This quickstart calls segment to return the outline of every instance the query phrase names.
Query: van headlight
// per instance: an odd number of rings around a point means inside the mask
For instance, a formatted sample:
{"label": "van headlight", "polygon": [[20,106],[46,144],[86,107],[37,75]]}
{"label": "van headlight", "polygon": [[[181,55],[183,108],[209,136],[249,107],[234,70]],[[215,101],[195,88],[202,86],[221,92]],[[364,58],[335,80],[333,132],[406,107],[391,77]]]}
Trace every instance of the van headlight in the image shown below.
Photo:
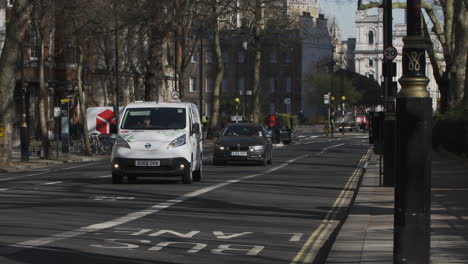
{"label": "van headlight", "polygon": [[169,142],[168,148],[173,148],[181,146],[186,144],[186,135],[184,134],[175,139],[170,143]]}
{"label": "van headlight", "polygon": [[119,136],[116,138],[115,145],[117,147],[127,148],[129,149],[131,148],[127,141],[123,138],[124,137]]}
{"label": "van headlight", "polygon": [[250,151],[260,151],[264,150],[264,146],[263,145],[260,145],[256,146],[251,146],[249,147]]}

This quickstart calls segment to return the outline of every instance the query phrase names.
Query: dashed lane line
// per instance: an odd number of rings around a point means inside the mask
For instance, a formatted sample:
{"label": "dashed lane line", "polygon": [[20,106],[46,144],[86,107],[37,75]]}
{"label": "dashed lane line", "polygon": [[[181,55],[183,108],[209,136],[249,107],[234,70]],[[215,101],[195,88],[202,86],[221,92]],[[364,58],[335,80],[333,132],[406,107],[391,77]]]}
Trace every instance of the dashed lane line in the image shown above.
{"label": "dashed lane line", "polygon": [[64,182],[62,181],[57,181],[55,182],[51,182],[45,183],[42,185],[53,185],[58,184]]}

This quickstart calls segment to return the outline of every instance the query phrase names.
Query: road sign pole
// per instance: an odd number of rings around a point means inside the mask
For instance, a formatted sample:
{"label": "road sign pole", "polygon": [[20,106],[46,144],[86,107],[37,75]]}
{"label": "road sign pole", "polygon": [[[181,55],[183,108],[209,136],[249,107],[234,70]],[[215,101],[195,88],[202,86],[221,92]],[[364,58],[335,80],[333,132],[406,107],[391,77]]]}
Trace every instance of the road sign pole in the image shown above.
{"label": "road sign pole", "polygon": [[392,0],[384,0],[384,43],[385,47],[384,52],[383,72],[384,78],[384,87],[383,91],[384,95],[384,104],[385,108],[384,123],[384,169],[383,186],[390,187],[395,186],[395,173],[396,169],[395,156],[396,151],[395,148],[395,101],[396,91],[393,90],[393,77],[395,74],[393,71],[393,61],[397,55],[397,50],[392,45],[392,33],[393,29],[392,24]]}

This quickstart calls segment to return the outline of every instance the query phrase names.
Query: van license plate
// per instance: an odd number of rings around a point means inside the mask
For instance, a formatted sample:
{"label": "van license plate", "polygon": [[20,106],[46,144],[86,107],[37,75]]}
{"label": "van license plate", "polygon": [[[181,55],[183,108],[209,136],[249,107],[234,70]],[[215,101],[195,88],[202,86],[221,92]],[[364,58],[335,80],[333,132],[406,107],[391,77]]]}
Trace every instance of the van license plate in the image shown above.
{"label": "van license plate", "polygon": [[247,152],[231,152],[231,156],[247,156]]}
{"label": "van license plate", "polygon": [[135,165],[138,166],[144,167],[155,166],[160,166],[160,161],[158,160],[136,160],[136,161]]}

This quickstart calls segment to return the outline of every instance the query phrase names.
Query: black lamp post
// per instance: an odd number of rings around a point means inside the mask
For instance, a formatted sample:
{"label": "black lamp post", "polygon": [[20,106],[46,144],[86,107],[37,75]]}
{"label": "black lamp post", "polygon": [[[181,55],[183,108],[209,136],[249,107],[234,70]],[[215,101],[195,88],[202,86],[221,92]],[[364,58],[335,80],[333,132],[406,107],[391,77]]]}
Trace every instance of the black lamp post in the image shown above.
{"label": "black lamp post", "polygon": [[[248,119],[247,110],[247,88],[246,84],[247,82],[245,76],[244,79],[244,87],[243,94],[244,98],[243,109],[243,114],[246,119]],[[242,43],[243,52],[244,64],[247,64],[247,56],[248,42],[247,40],[243,40]]]}
{"label": "black lamp post", "polygon": [[20,64],[21,70],[20,68],[21,88],[21,116],[20,135],[21,161],[29,161],[29,143],[28,128],[26,104],[26,92],[27,94],[26,86],[24,78],[24,59],[23,44],[21,41],[20,46]]}
{"label": "black lamp post", "polygon": [[396,99],[396,174],[395,197],[394,228],[394,263],[430,263],[430,215],[431,181],[431,145],[432,135],[431,131],[432,109],[431,99],[426,88],[429,81],[425,75],[426,66],[425,47],[425,41],[421,29],[421,0],[407,0],[407,35],[404,39],[403,55],[403,75],[399,80],[402,88]]}

